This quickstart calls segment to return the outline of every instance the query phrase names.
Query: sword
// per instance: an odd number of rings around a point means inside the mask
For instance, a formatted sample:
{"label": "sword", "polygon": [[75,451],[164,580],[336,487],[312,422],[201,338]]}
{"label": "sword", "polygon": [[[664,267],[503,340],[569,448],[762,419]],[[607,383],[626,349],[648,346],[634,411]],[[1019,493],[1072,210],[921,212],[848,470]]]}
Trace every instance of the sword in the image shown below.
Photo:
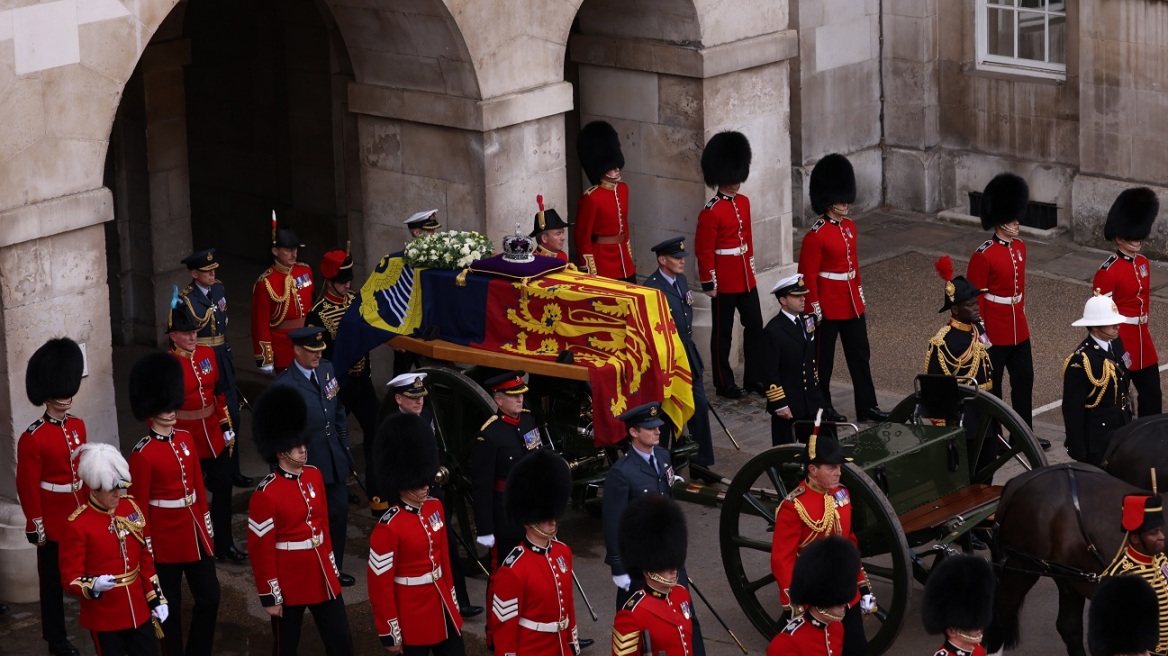
{"label": "sword", "polygon": [[585,592],[579,580],[574,571],[572,573],[573,580],[585,603],[594,622],[598,621],[598,617]]}
{"label": "sword", "polygon": [[741,450],[741,447],[720,417],[712,404],[707,403],[707,406],[723,430],[727,435],[734,446],[737,450]]}
{"label": "sword", "polygon": [[744,655],[750,653],[720,616],[697,586],[692,578],[688,578],[689,587],[693,590],[704,603],[707,608],[709,609],[716,619],[727,632],[737,645]]}
{"label": "sword", "polygon": [[483,574],[489,578],[490,578],[490,574],[477,557],[477,551],[471,548],[459,532],[453,531],[453,527],[448,526],[447,528],[452,532],[456,539],[472,558]]}

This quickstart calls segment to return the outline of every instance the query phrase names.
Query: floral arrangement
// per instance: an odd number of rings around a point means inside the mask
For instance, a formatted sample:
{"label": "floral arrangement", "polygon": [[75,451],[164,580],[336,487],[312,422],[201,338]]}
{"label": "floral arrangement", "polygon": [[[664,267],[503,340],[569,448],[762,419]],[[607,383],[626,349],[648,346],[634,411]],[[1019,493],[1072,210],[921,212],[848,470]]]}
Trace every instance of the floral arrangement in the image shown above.
{"label": "floral arrangement", "polygon": [[404,252],[406,261],[410,266],[449,269],[462,269],[470,266],[472,262],[490,256],[494,249],[492,242],[483,235],[473,231],[446,231],[423,235],[415,238],[407,244]]}

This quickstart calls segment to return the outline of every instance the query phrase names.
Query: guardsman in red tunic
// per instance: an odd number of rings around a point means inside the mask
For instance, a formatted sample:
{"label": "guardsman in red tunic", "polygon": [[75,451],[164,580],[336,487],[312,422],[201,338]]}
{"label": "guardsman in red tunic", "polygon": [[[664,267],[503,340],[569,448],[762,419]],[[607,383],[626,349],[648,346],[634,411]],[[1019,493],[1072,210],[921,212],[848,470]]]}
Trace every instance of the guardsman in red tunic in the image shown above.
{"label": "guardsman in red tunic", "polygon": [[1157,353],[1152,339],[1149,324],[1151,278],[1149,260],[1140,253],[1143,240],[1149,236],[1159,208],[1158,198],[1150,188],[1142,187],[1125,190],[1120,193],[1110,210],[1104,228],[1104,238],[1116,242],[1117,252],[1105,261],[1095,275],[1092,287],[1103,294],[1110,295],[1125,319],[1121,325],[1119,335],[1132,361],[1129,367],[1132,383],[1138,395],[1138,417],[1144,417],[1162,413],[1162,395]]}
{"label": "guardsman in red tunic", "polygon": [[[848,490],[839,483],[841,465],[846,460],[838,440],[830,434],[818,435],[818,426],[808,441],[804,453],[804,460],[807,464],[807,478],[788,494],[777,508],[771,555],[771,569],[779,586],[780,603],[793,615],[797,614],[797,602],[793,600],[790,590],[797,557],[811,544],[830,536],[842,536],[858,548],[858,543],[852,528],[852,505]],[[867,644],[863,629],[862,614],[874,611],[877,603],[863,567],[858,566],[855,581],[847,600],[847,610],[843,622],[845,637],[843,655],[850,656],[864,654]]]}
{"label": "guardsman in red tunic", "polygon": [[1141,576],[1127,575],[1106,578],[1095,591],[1088,613],[1087,641],[1090,652],[1093,656],[1148,656],[1156,652],[1161,617],[1155,591]]}
{"label": "guardsman in red tunic", "polygon": [[541,194],[537,199],[540,210],[535,216],[533,229],[530,235],[537,243],[535,254],[548,257],[555,257],[566,263],[570,262],[565,248],[566,242],[567,228],[572,225],[564,221],[555,209],[544,209],[543,198]]}
{"label": "guardsman in red tunic", "polygon": [[127,654],[131,656],[152,656],[156,654],[162,623],[168,618],[168,605],[155,572],[153,559],[147,544],[147,518],[133,498],[124,494],[131,484],[128,464],[115,447],[107,444],[85,444],[79,450],[77,471],[90,490],[88,503],[75,511],[66,524],[61,545],[61,576],[64,587],[81,600],[80,625],[91,631],[97,654]]}
{"label": "guardsman in red tunic", "polygon": [[76,470],[73,457],[79,447],[87,442],[84,421],[67,413],[80,386],[84,364],[80,347],[69,338],[55,338],[38,348],[28,362],[26,373],[26,394],[32,405],[45,405],[44,415],[25,430],[18,441],[16,481],[20,504],[26,519],[26,536],[29,542],[36,545],[42,634],[50,653],[59,656],[75,656],[80,652],[68,641],[64,619],[63,593],[59,565],[59,548],[67,518],[86,503],[88,492]]}
{"label": "guardsman in red tunic", "polygon": [[805,299],[818,319],[819,347],[817,360],[819,386],[826,405],[824,419],[837,422],[847,421],[833,406],[830,387],[834,367],[836,338],[841,341],[853,388],[856,416],[859,421],[886,421],[889,415],[878,407],[870,366],[870,348],[866,323],[866,309],[861,280],[856,223],[846,215],[856,197],[856,183],[852,166],[845,156],[833,153],[823,157],[813,168],[809,183],[810,202],[815,212],[821,216],[804,237],[801,248],[798,269],[809,292]]}
{"label": "guardsman in red tunic", "polygon": [[[1028,184],[1021,178],[1007,172],[994,177],[984,190],[981,208],[982,229],[993,229],[993,237],[982,244],[970,258],[966,277],[976,288],[987,290],[980,298],[980,312],[990,344],[988,350],[991,360],[992,385],[991,392],[1000,397],[1004,372],[1009,371],[1012,407],[1028,425],[1032,425],[1033,359],[1028,324],[1025,312],[1025,281],[1027,254],[1025,242],[1018,238],[1020,219],[1025,213],[1029,202]],[[1049,448],[1049,441],[1039,440],[1044,449]]]}
{"label": "guardsman in red tunic", "polygon": [[[165,653],[193,656],[211,655],[220,597],[220,589],[215,566],[211,516],[206,503],[203,476],[193,441],[187,432],[176,428],[175,410],[183,404],[183,372],[178,361],[165,352],[157,351],[141,357],[132,367],[129,378],[131,408],[137,420],[146,422],[150,432],[134,448],[129,460],[136,501],[147,516],[146,543],[153,557],[160,584],[176,608],[176,614],[163,623]],[[185,574],[194,602],[187,640],[184,649],[182,610],[182,581]]]}
{"label": "guardsman in red tunic", "polygon": [[[716,394],[733,399],[741,398],[746,391],[765,395],[760,358],[763,323],[756,283],[750,202],[739,190],[748,177],[752,155],[749,140],[739,132],[728,131],[715,134],[706,145],[700,160],[705,184],[717,190],[699,214],[694,242],[700,284],[704,293],[712,299],[711,366]],[[736,311],[743,326],[743,388],[737,387],[729,358]]]}
{"label": "guardsman in red tunic", "polygon": [[649,495],[640,498],[629,505],[620,519],[620,536],[621,552],[626,566],[644,575],[645,587],[635,592],[616,614],[612,631],[612,656],[640,656],[647,653],[669,656],[690,656],[694,654],[691,599],[687,589],[679,583],[679,570],[685,562],[687,550],[687,533],[684,515],[675,501],[662,495]]}
{"label": "guardsman in red tunic", "polygon": [[235,435],[220,380],[216,357],[212,349],[197,343],[197,325],[184,304],[173,307],[169,316],[168,333],[172,346],[170,352],[182,367],[184,398],[182,405],[176,412],[176,428],[188,433],[195,446],[207,489],[211,495],[210,508],[214,532],[215,554],[218,559],[236,563],[245,562],[247,555],[235,546],[231,530],[231,515],[232,469],[230,450],[234,448]]}
{"label": "guardsman in red tunic", "polygon": [[273,236],[271,249],[274,259],[273,265],[263,272],[254,285],[252,292],[251,325],[253,350],[257,365],[265,373],[278,373],[289,367],[293,359],[292,344],[288,335],[291,331],[304,326],[306,316],[313,306],[313,275],[309,266],[297,261],[298,249],[303,246],[293,231],[288,227],[276,229],[275,216],[273,212]]}
{"label": "guardsman in red tunic", "polygon": [[790,593],[795,612],[783,629],[774,637],[767,650],[767,656],[835,656],[848,653],[846,619],[849,602],[855,595],[857,572],[862,572],[859,553],[853,543],[839,536],[831,536],[814,541],[800,553],[794,565],[790,581]]}
{"label": "guardsman in red tunic", "polygon": [[367,582],[376,631],[387,651],[414,654],[435,654],[441,656],[460,656],[465,653],[461,632],[462,622],[455,599],[444,509],[440,501],[427,495],[439,468],[439,459],[436,439],[428,423],[418,414],[398,413],[386,420],[379,428],[377,459],[384,489],[396,491],[396,497],[371,534]]}
{"label": "guardsman in red tunic", "polygon": [[625,163],[618,134],[611,125],[603,121],[595,121],[584,126],[577,138],[577,151],[584,171],[591,185],[579,199],[574,234],[574,238],[580,262],[591,274],[636,283],[635,267],[630,248],[629,191],[627,184],[621,181],[621,171]]}
{"label": "guardsman in red tunic", "polygon": [[307,404],[294,388],[276,385],[270,387],[257,399],[253,413],[253,433],[260,456],[275,469],[259,485],[250,500],[248,514],[248,544],[254,579],[261,604],[271,618],[274,655],[296,654],[305,610],[311,610],[327,655],[352,655],[354,649],[331,542],[323,479],[318,469],[307,464]]}
{"label": "guardsman in red tunic", "polygon": [[571,492],[571,475],[564,459],[550,450],[539,449],[525,456],[508,474],[505,491],[505,505],[508,516],[525,527],[526,537],[506,558],[494,574],[492,584],[491,612],[488,618],[494,639],[494,653],[498,656],[523,656],[530,654],[544,656],[576,656],[593,640],[578,640],[574,608],[572,551],[567,545],[555,539],[558,518],[565,511]]}
{"label": "guardsman in red tunic", "polygon": [[946,641],[933,656],[985,656],[985,649],[981,645],[984,629],[991,623],[996,577],[989,563],[981,558],[968,555],[954,555],[942,558],[929,575],[922,602],[922,619],[925,630],[932,635],[943,635]]}

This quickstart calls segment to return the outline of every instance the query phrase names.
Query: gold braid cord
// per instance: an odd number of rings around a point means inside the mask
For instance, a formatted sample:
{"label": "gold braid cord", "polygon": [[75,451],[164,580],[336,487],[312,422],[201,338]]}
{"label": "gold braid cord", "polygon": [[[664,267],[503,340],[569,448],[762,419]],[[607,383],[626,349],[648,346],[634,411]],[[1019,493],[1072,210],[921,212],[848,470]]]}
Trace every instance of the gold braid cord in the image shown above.
{"label": "gold braid cord", "polygon": [[801,500],[797,498],[793,500],[793,505],[800,519],[811,531],[811,535],[799,545],[800,549],[819,537],[840,534],[839,517],[834,498],[829,494],[823,494],[824,514],[819,520],[813,520],[807,512]]}
{"label": "gold braid cord", "polygon": [[[945,338],[953,326],[948,324],[940,329],[929,342],[929,346],[926,353],[924,370],[927,372],[934,355],[943,374],[948,376],[967,377],[977,380],[977,373],[984,367],[986,371],[986,379],[990,377],[990,364],[987,350],[980,340],[976,329],[972,328],[970,346],[962,353],[956,356],[948,347]],[[979,384],[979,388],[990,390],[992,383],[987,380],[987,383]]]}
{"label": "gold braid cord", "polygon": [[1083,352],[1082,359],[1084,372],[1088,380],[1094,388],[1093,392],[1089,392],[1085,408],[1092,409],[1100,405],[1107,393],[1109,387],[1114,387],[1118,392],[1118,381],[1114,362],[1109,359],[1104,359],[1102,376],[1096,377],[1093,372],[1087,354]]}
{"label": "gold braid cord", "polygon": [[276,304],[276,310],[279,316],[270,316],[269,321],[270,327],[274,328],[280,325],[283,321],[289,309],[289,300],[292,295],[291,290],[294,285],[290,270],[285,272],[284,285],[284,290],[282,294],[277,294],[271,284],[271,276],[265,275],[263,279],[266,290],[273,303]]}

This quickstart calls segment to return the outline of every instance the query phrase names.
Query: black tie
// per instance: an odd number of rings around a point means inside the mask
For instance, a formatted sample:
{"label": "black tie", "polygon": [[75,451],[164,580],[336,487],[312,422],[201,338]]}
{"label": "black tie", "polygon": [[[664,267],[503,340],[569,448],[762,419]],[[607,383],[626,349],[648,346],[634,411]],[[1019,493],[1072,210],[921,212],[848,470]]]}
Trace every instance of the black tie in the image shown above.
{"label": "black tie", "polygon": [[311,381],[318,392],[322,389],[321,388],[317,376],[313,370],[310,377]]}
{"label": "black tie", "polygon": [[650,455],[649,463],[655,474],[659,476],[660,473],[657,467],[657,462],[654,455]]}
{"label": "black tie", "polygon": [[685,299],[685,291],[680,284],[678,280],[675,279],[674,284],[680,298]]}

